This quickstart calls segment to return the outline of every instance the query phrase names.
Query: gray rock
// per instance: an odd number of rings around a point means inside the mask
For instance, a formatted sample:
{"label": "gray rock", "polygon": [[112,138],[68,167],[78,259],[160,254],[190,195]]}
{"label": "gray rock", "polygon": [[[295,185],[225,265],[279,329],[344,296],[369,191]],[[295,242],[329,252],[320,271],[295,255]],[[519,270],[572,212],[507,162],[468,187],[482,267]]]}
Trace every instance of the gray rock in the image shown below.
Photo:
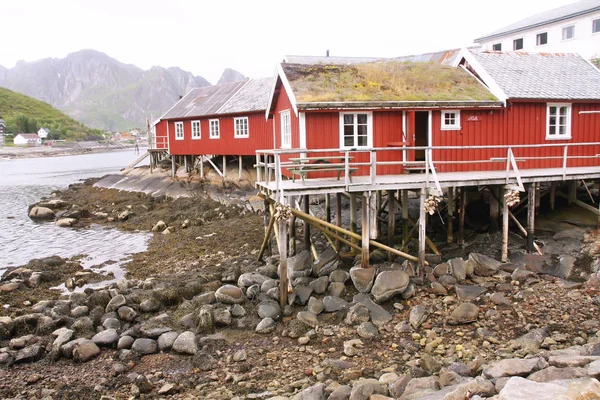
{"label": "gray rock", "polygon": [[449,323],[454,324],[464,324],[476,321],[479,314],[479,310],[477,306],[471,303],[461,303],[452,313],[450,317]]}
{"label": "gray rock", "polygon": [[388,396],[388,389],[386,385],[382,383],[375,379],[362,379],[360,380],[354,381],[352,389],[350,396],[350,400],[369,400],[372,395],[379,395]]}
{"label": "gray rock", "polygon": [[120,338],[117,345],[117,349],[130,349],[135,341],[134,337],[128,336],[127,335]]}
{"label": "gray rock", "polygon": [[94,324],[91,318],[86,316],[87,317],[82,317],[76,320],[71,327],[76,337],[82,337],[91,338],[95,333]]}
{"label": "gray rock", "polygon": [[327,400],[347,400],[349,397],[351,393],[352,389],[350,386],[346,385],[341,385],[337,387],[336,387],[327,398]]}
{"label": "gray rock", "polygon": [[470,301],[474,300],[487,291],[487,289],[480,286],[474,285],[458,285],[458,283],[455,287],[456,295],[460,301]]}
{"label": "gray rock", "polygon": [[45,350],[43,346],[36,344],[20,349],[14,357],[14,364],[34,362],[40,360],[44,356]]}
{"label": "gray rock", "polygon": [[258,315],[262,318],[269,318],[275,320],[279,319],[281,316],[281,309],[279,303],[269,300],[267,300],[260,303],[258,307]]}
{"label": "gray rock", "polygon": [[115,329],[107,329],[100,332],[93,336],[91,340],[98,346],[105,346],[110,347],[116,344],[119,339],[119,335]]}
{"label": "gray rock", "polygon": [[258,333],[262,333],[264,334],[269,333],[275,330],[276,326],[276,325],[275,321],[271,318],[267,318],[262,319],[261,321],[257,326],[255,330]]}
{"label": "gray rock", "polygon": [[95,357],[100,353],[100,349],[93,341],[85,339],[79,343],[74,346],[72,354],[73,354],[73,359],[78,362],[85,362]]}
{"label": "gray rock", "polygon": [[81,343],[85,341],[88,341],[90,339],[81,338],[77,338],[79,339],[72,340],[60,346],[60,352],[63,357],[70,359],[73,357],[73,351],[75,347],[76,346]]}
{"label": "gray rock", "polygon": [[529,400],[533,399],[540,400],[552,400],[560,398],[566,398],[567,388],[563,386],[553,383],[541,383],[532,381],[519,377],[513,377],[509,379],[500,392],[498,398],[500,400]]}
{"label": "gray rock", "polygon": [[216,302],[215,292],[213,291],[208,291],[210,292],[203,293],[196,296],[192,299],[192,301],[196,307],[200,307],[204,305],[207,305],[212,304]]}
{"label": "gray rock", "polygon": [[332,272],[338,268],[338,257],[336,253],[333,249],[327,249],[319,255],[319,259],[314,262],[312,268],[312,272],[314,276],[321,277],[330,275]]}
{"label": "gray rock", "polygon": [[467,263],[467,270],[472,268],[474,273],[479,276],[491,276],[495,274],[501,267],[501,263],[485,255],[477,253],[470,253]]}
{"label": "gray rock", "polygon": [[72,338],[74,334],[73,330],[63,327],[53,332],[53,336],[55,336],[55,340],[53,342],[52,346],[52,350],[55,354],[59,353],[61,346],[69,342]]}
{"label": "gray rock", "polygon": [[498,292],[493,294],[490,297],[490,299],[495,305],[500,306],[508,307],[511,306],[511,302],[503,295]]}
{"label": "gray rock", "polygon": [[436,265],[436,266],[433,270],[433,272],[434,276],[438,278],[444,275],[451,275],[452,270],[449,264],[447,263],[443,263]]}
{"label": "gray rock", "polygon": [[322,294],[326,292],[329,284],[329,280],[328,276],[321,276],[321,277],[310,282],[309,286],[313,291],[314,293],[318,294]]}
{"label": "gray rock", "polygon": [[357,327],[357,331],[358,335],[362,338],[369,339],[375,338],[379,336],[379,332],[377,328],[377,327],[370,322],[363,322]]}
{"label": "gray rock", "polygon": [[466,278],[467,274],[467,266],[465,261],[461,258],[453,258],[448,261],[450,268],[452,276],[460,283],[464,282]]}
{"label": "gray rock", "polygon": [[410,279],[409,275],[406,272],[399,270],[393,271],[384,271],[378,274],[373,285],[371,292],[376,302],[380,303],[388,300],[395,296],[403,293],[409,285]]}
{"label": "gray rock", "polygon": [[112,298],[106,306],[105,312],[110,312],[118,310],[121,307],[126,305],[126,298],[122,295],[117,295]]}
{"label": "gray rock", "polygon": [[243,349],[238,350],[233,354],[232,358],[234,362],[239,362],[244,361],[247,359],[247,355],[245,349],[241,348]]}
{"label": "gray rock", "polygon": [[217,326],[229,326],[232,322],[232,317],[230,312],[228,308],[215,308],[213,311],[213,315],[214,321]]}
{"label": "gray rock", "polygon": [[438,280],[439,283],[443,285],[446,289],[450,290],[451,289],[457,284],[457,279],[450,275],[442,275]]}
{"label": "gray rock", "polygon": [[157,343],[155,340],[147,338],[139,338],[134,341],[132,346],[132,350],[139,354],[144,355],[156,353],[158,348]]}
{"label": "gray rock", "polygon": [[551,356],[548,358],[548,362],[551,366],[558,367],[582,367],[587,365],[592,362],[600,360],[600,356],[580,356],[563,355],[559,356]]}
{"label": "gray rock", "polygon": [[301,306],[302,306],[306,305],[313,291],[312,287],[308,287],[303,285],[299,285],[294,288],[293,292],[295,295],[295,303]]}
{"label": "gray rock", "polygon": [[344,283],[340,282],[331,282],[328,289],[330,297],[331,296],[338,297],[340,297],[345,293],[346,287]]}
{"label": "gray rock", "polygon": [[292,396],[290,400],[326,400],[325,393],[325,388],[323,384],[320,383],[313,386],[307,388]]}
{"label": "gray rock", "polygon": [[172,348],[175,341],[178,337],[180,335],[176,332],[172,331],[164,333],[157,339],[158,350],[163,352],[166,351],[170,350]]}
{"label": "gray rock", "polygon": [[76,225],[78,221],[77,219],[73,218],[61,218],[55,221],[55,225],[58,227],[71,227]]}
{"label": "gray rock", "polygon": [[116,318],[111,318],[106,318],[102,324],[102,326],[106,329],[113,329],[117,330],[121,328],[121,324],[119,320]]}
{"label": "gray rock", "polygon": [[372,288],[376,270],[372,267],[368,268],[362,268],[361,266],[357,266],[350,269],[350,276],[352,280],[354,285],[359,292],[364,293],[369,293]]}
{"label": "gray rock", "polygon": [[322,300],[314,297],[311,297],[308,302],[307,311],[312,312],[316,314],[320,314],[324,309],[324,305]]}
{"label": "gray rock", "polygon": [[6,316],[0,316],[0,340],[6,340],[11,338],[13,334],[15,326],[14,322],[13,321],[10,317]]}
{"label": "gray rock", "polygon": [[266,293],[270,290],[279,286],[279,281],[275,279],[269,279],[262,283],[260,288],[262,293]]}
{"label": "gray rock", "polygon": [[548,382],[556,380],[570,379],[574,379],[584,377],[588,375],[586,368],[573,367],[559,368],[551,366],[544,369],[533,373],[528,376],[527,379],[538,382]]}
{"label": "gray rock", "polygon": [[45,207],[35,206],[30,210],[29,215],[30,219],[41,220],[45,220],[54,219],[55,215],[54,211],[49,208]]}
{"label": "gray rock", "polygon": [[194,333],[190,331],[187,331],[180,334],[174,342],[172,348],[176,352],[184,354],[194,355],[197,353],[198,349],[196,342],[196,337]]}
{"label": "gray rock", "polygon": [[148,299],[143,301],[142,301],[139,306],[140,311],[144,313],[149,313],[158,311],[160,307],[160,303],[159,303],[153,299]]}
{"label": "gray rock", "polygon": [[222,285],[215,293],[215,297],[217,301],[226,304],[238,304],[244,301],[244,296],[240,288],[236,286],[232,285]]}
{"label": "gray rock", "polygon": [[598,361],[594,361],[590,363],[587,367],[587,373],[588,375],[597,379],[600,378],[600,360]]}
{"label": "gray rock", "polygon": [[236,305],[232,305],[230,311],[232,316],[236,318],[238,318],[242,317],[246,315],[246,311],[243,306],[242,306],[238,304],[234,304]]}
{"label": "gray rock", "polygon": [[511,274],[511,278],[513,281],[517,281],[522,282],[528,279],[528,278],[535,277],[536,273],[521,267],[517,267]]}
{"label": "gray rock", "polygon": [[404,392],[408,383],[412,378],[411,376],[407,375],[400,375],[394,382],[389,385],[389,394],[394,398],[400,398]]}
{"label": "gray rock", "polygon": [[343,310],[349,307],[349,303],[344,300],[338,297],[328,296],[327,296],[323,299],[324,311],[329,313],[331,312],[335,312]]}
{"label": "gray rock", "polygon": [[330,282],[334,282],[345,283],[349,278],[350,280],[350,275],[347,271],[340,269],[338,269],[334,271],[329,275],[329,280]]}
{"label": "gray rock", "polygon": [[73,308],[70,312],[70,315],[75,318],[79,318],[88,315],[89,311],[89,310],[88,306],[85,306],[81,305],[83,306],[78,306]]}
{"label": "gray rock", "polygon": [[255,284],[262,285],[266,281],[272,278],[257,273],[245,273],[240,275],[237,283],[239,287],[249,287]]}
{"label": "gray rock", "polygon": [[287,261],[288,277],[291,281],[299,277],[306,277],[310,275],[312,271],[312,256],[308,250],[305,250],[292,257],[288,257]]}
{"label": "gray rock", "polygon": [[447,289],[440,283],[438,282],[434,282],[430,284],[432,289],[435,294],[444,296],[448,294],[448,293]]}
{"label": "gray rock", "polygon": [[138,314],[134,309],[128,306],[123,306],[118,309],[118,314],[119,318],[127,322],[133,322],[137,318]]}
{"label": "gray rock", "polygon": [[525,376],[542,369],[546,368],[548,364],[544,358],[538,357],[539,358],[523,359],[506,359],[498,361],[488,368],[483,371],[484,376],[490,379],[495,379],[508,376]]}
{"label": "gray rock", "polygon": [[343,352],[346,356],[350,356],[351,357],[356,355],[359,354],[360,350],[363,346],[363,342],[359,339],[350,339],[352,340],[344,341],[343,346]]}
{"label": "gray rock", "polygon": [[361,303],[357,303],[352,306],[348,311],[344,320],[345,324],[352,325],[360,324],[364,322],[368,322],[370,319],[370,314],[369,310],[365,305]]}
{"label": "gray rock", "polygon": [[[443,399],[447,400],[480,399],[483,397],[487,398],[496,395],[496,390],[494,384],[488,380],[482,377],[477,377],[477,378],[456,384],[443,389],[444,393]],[[430,397],[423,398],[429,400],[430,400]],[[431,400],[433,400],[432,396]]]}
{"label": "gray rock", "polygon": [[413,329],[418,329],[423,322],[427,319],[428,315],[427,311],[423,305],[415,305],[411,310],[409,316],[409,323]]}
{"label": "gray rock", "polygon": [[511,347],[516,348],[520,348],[526,351],[533,351],[538,350],[544,339],[548,337],[547,328],[544,327],[533,330],[511,342]]}
{"label": "gray rock", "polygon": [[296,318],[300,321],[314,328],[319,325],[318,324],[318,319],[317,314],[311,312],[303,311],[302,311],[297,314]]}
{"label": "gray rock", "polygon": [[435,376],[428,377],[420,377],[411,379],[406,386],[402,399],[415,399],[423,397],[427,394],[437,392],[440,388],[439,378]]}
{"label": "gray rock", "polygon": [[372,301],[368,295],[364,294],[358,294],[354,296],[353,301],[355,303],[360,303],[366,306],[369,311],[371,317],[371,321],[378,327],[382,326],[388,322],[392,320],[392,315],[382,307]]}
{"label": "gray rock", "polygon": [[422,353],[419,365],[422,368],[429,373],[432,374],[439,372],[442,366],[442,364],[434,357],[426,353]]}

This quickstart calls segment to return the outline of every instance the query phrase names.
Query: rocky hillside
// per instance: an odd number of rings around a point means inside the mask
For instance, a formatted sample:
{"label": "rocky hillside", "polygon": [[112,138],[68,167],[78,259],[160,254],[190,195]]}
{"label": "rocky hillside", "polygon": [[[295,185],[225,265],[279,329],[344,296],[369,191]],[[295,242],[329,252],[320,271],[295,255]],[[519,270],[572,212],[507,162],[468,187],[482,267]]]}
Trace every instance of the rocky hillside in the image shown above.
{"label": "rocky hillside", "polygon": [[241,81],[245,80],[246,78],[243,74],[239,73],[239,72],[229,68],[226,68],[223,72],[220,78],[217,83],[218,84],[222,84]]}
{"label": "rocky hillside", "polygon": [[92,50],[83,50],[70,54],[63,59],[49,58],[31,62],[19,62],[14,68],[8,69],[0,66],[0,86],[16,91],[46,102],[91,127],[110,130],[123,130],[135,127],[144,127],[146,118],[158,117],[191,88],[210,85],[206,79],[177,68],[154,67],[148,70],[144,70],[133,65],[122,63],[100,52]]}

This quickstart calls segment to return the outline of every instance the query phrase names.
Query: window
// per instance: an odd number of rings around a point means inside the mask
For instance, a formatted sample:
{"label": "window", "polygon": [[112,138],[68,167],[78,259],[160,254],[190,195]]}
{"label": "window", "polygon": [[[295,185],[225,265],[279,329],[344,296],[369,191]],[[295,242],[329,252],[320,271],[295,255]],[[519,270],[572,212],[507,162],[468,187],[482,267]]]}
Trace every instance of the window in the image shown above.
{"label": "window", "polygon": [[340,137],[341,148],[371,147],[372,138],[372,113],[341,113],[340,116],[341,138]]}
{"label": "window", "polygon": [[237,138],[249,138],[248,119],[247,117],[242,117],[240,118],[234,118],[234,137]]}
{"label": "window", "polygon": [[562,29],[562,40],[566,40],[573,39],[575,36],[575,26],[573,25],[569,26]]}
{"label": "window", "polygon": [[281,148],[292,148],[291,121],[290,110],[285,111],[281,112],[280,116],[281,128]]}
{"label": "window", "polygon": [[184,131],[183,122],[175,122],[175,140],[184,140]]}
{"label": "window", "polygon": [[513,42],[513,50],[519,50],[523,49],[523,38],[518,38],[520,39],[515,39]]}
{"label": "window", "polygon": [[498,44],[493,44],[492,48],[494,52],[495,51],[502,51],[502,44],[500,43],[496,43]]}
{"label": "window", "polygon": [[543,32],[536,35],[536,45],[539,46],[544,45],[548,43],[548,36],[547,32]]}
{"label": "window", "polygon": [[567,104],[549,103],[547,106],[547,130],[546,139],[551,140],[553,139],[558,140],[571,138],[571,105]]}
{"label": "window", "polygon": [[209,135],[211,139],[216,139],[220,138],[220,129],[219,120],[217,119],[210,119],[209,122],[210,129],[210,133]]}
{"label": "window", "polygon": [[460,111],[456,110],[446,110],[441,112],[441,130],[460,130]]}
{"label": "window", "polygon": [[201,134],[200,121],[193,121],[191,122],[192,132],[192,139],[201,139]]}
{"label": "window", "polygon": [[600,19],[596,19],[592,21],[592,33],[596,33],[600,32]]}

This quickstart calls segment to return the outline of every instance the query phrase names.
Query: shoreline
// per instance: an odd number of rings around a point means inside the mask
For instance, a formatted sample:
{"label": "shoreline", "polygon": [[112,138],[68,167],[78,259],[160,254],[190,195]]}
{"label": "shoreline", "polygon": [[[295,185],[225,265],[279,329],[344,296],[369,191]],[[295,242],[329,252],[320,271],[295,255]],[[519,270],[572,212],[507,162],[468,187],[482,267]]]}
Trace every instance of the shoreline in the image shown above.
{"label": "shoreline", "polygon": [[[131,149],[135,149],[135,144],[113,144],[94,142],[75,142],[65,146],[52,147],[48,146],[24,147],[0,146],[0,159],[38,158],[87,154],[108,152]],[[147,147],[140,147],[140,156],[146,151]]]}

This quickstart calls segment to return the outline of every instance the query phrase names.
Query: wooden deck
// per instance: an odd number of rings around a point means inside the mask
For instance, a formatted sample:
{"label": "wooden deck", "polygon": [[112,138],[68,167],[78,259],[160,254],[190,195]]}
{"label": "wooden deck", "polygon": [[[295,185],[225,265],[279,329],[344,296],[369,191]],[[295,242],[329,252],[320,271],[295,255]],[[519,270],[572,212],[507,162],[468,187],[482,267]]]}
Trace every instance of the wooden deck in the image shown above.
{"label": "wooden deck", "polygon": [[[272,197],[279,190],[283,192],[279,195],[288,196],[309,195],[318,194],[348,192],[361,192],[383,190],[420,189],[426,186],[435,189],[435,181],[430,173],[429,178],[429,184],[426,183],[427,174],[377,175],[372,183],[370,176],[353,176],[352,183],[345,182],[343,177],[338,181],[336,177],[325,178],[306,179],[304,183],[285,179],[279,182],[279,188],[275,181],[268,182],[262,181],[256,183],[256,187],[264,193]],[[442,188],[487,185],[500,185],[507,184],[516,185],[517,181],[514,170],[508,173],[509,178],[507,183],[507,172],[503,170],[490,171],[458,172],[437,173],[438,182]],[[523,169],[518,171],[523,183],[542,182],[555,182],[586,179],[600,179],[600,167],[572,167],[574,168],[536,169]]]}

